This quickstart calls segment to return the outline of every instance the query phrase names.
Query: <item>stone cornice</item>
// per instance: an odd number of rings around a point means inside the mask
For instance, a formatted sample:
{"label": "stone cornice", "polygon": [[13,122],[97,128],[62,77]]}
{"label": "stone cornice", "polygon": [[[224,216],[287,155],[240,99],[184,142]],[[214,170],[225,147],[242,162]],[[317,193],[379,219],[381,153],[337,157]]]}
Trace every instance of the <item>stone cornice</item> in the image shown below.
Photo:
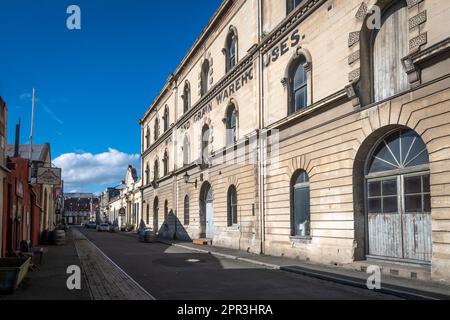
{"label": "stone cornice", "polygon": [[346,101],[350,101],[347,90],[346,89],[342,89],[327,97],[311,105],[305,109],[296,113],[292,114],[287,117],[280,120],[266,127],[264,130],[267,131],[284,127],[290,125],[294,122],[302,119],[320,110],[332,107]]}
{"label": "stone cornice", "polygon": [[409,56],[412,60],[414,64],[420,64],[425,62],[433,58],[442,54],[450,51],[450,37],[447,37],[446,39],[428,48],[414,53]]}

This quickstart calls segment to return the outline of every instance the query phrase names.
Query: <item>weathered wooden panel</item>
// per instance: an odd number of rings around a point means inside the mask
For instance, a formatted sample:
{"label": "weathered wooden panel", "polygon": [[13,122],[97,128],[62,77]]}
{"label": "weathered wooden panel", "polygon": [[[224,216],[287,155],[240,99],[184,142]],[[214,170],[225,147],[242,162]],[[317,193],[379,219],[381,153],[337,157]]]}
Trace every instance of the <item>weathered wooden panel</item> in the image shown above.
{"label": "weathered wooden panel", "polygon": [[392,96],[407,89],[408,87],[408,81],[406,73],[400,60],[408,54],[408,12],[406,7],[391,14],[384,23],[382,27],[377,34],[374,45],[374,87],[375,101],[380,101]]}
{"label": "weathered wooden panel", "polygon": [[369,254],[372,256],[396,258],[402,258],[403,255],[402,250],[402,231],[401,214],[369,214],[368,217],[369,239]]}
{"label": "weathered wooden panel", "polygon": [[405,214],[403,217],[403,230],[404,234],[403,238],[404,248],[404,257],[405,259],[431,262],[432,256],[432,237],[431,233],[432,229],[431,224],[431,214]]}

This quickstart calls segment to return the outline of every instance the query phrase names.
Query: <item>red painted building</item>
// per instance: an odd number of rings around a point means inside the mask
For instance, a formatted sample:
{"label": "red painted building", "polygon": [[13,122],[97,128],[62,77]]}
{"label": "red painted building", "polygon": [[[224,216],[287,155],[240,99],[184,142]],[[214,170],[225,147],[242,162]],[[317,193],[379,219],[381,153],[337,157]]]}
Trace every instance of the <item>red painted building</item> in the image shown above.
{"label": "red painted building", "polygon": [[5,188],[9,171],[6,164],[6,152],[7,130],[7,108],[4,102],[0,96],[0,258],[3,254],[3,219],[4,205],[6,202],[6,188]]}
{"label": "red painted building", "polygon": [[29,160],[18,157],[9,159],[8,166],[11,171],[7,179],[6,192],[6,213],[3,217],[3,252],[7,255],[11,255],[15,251],[20,249],[20,245],[22,241],[28,241],[34,246],[38,245],[40,230],[39,226],[40,218],[40,209],[37,205],[37,194],[39,194],[35,188],[28,183],[29,169]]}
{"label": "red painted building", "polygon": [[[43,211],[48,213],[49,203],[53,201],[54,197],[45,197],[48,193],[44,191],[44,186],[32,183],[33,179],[30,179],[30,160],[24,156],[25,152],[26,146],[20,146],[18,140],[20,125],[16,127],[16,144],[8,147],[6,152],[9,156],[6,164],[8,172],[6,179],[4,179],[3,206],[3,214],[1,218],[1,222],[2,229],[0,233],[2,237],[1,246],[2,256],[11,256],[16,251],[20,250],[21,244],[24,241],[36,247],[39,243],[41,232],[49,229],[46,225],[42,223]],[[36,149],[45,151],[45,148],[36,148]]]}

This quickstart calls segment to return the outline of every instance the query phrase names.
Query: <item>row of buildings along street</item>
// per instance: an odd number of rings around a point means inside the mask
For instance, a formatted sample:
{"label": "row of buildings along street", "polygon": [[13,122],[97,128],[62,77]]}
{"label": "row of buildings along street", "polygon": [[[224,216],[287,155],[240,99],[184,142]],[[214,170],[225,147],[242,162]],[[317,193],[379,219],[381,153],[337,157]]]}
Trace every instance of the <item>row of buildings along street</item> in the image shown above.
{"label": "row of buildings along street", "polygon": [[[318,298],[314,294],[330,297],[389,299],[410,297],[398,293],[348,289],[351,285],[330,286],[334,277],[350,277],[365,284],[369,270],[378,270],[387,286],[396,284],[406,292],[422,290],[450,297],[450,2],[441,0],[332,0],[273,1],[269,0],[223,0],[205,28],[167,79],[156,97],[141,114],[131,107],[139,122],[126,124],[126,128],[139,127],[139,163],[123,167],[123,177],[101,193],[64,193],[62,185],[39,183],[39,170],[52,168],[49,144],[31,146],[6,143],[6,105],[1,101],[0,151],[1,207],[2,256],[15,254],[24,240],[34,247],[61,224],[68,233],[68,245],[83,270],[93,299],[213,298],[239,298],[266,298],[264,287],[274,288],[273,298]],[[311,280],[304,269],[325,272],[327,281]],[[374,12],[379,14],[379,26],[371,25]],[[123,280],[125,289],[122,293],[114,284]],[[293,279],[279,270],[297,274]],[[92,284],[105,282],[104,287],[97,288]]]}
{"label": "row of buildings along street", "polygon": [[61,179],[61,170],[51,165],[51,148],[49,143],[38,145],[20,144],[20,123],[16,125],[16,132],[14,144],[7,144],[7,130],[8,120],[6,103],[0,98],[0,171],[1,175],[0,192],[1,199],[0,208],[0,239],[1,257],[14,256],[22,249],[35,247],[42,243],[48,243],[51,237],[50,233],[56,229],[62,223],[63,189]]}
{"label": "row of buildings along street", "polygon": [[[121,188],[105,191],[100,212],[111,220],[135,229],[142,222],[162,237],[187,241],[199,240],[223,247],[329,265],[361,265],[372,260],[382,265],[401,264],[414,268],[407,276],[447,282],[450,278],[449,206],[448,105],[449,78],[448,39],[448,3],[436,0],[414,1],[369,1],[381,8],[381,29],[368,29],[365,24],[370,17],[366,4],[355,1],[337,1],[333,5],[316,0],[294,1],[286,12],[284,2],[265,3],[262,15],[252,1],[223,1],[213,19],[164,86],[160,93],[139,121],[141,128],[141,179],[137,178],[136,170],[130,167]],[[416,20],[426,14],[427,22]]]}

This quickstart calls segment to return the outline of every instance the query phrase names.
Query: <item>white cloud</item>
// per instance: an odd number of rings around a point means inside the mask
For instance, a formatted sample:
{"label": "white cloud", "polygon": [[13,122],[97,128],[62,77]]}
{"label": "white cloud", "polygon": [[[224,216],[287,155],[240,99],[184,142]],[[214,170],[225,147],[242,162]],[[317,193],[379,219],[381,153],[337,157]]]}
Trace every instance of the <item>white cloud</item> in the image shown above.
{"label": "white cloud", "polygon": [[62,168],[63,179],[65,183],[66,190],[82,190],[89,186],[96,185],[118,185],[125,177],[128,165],[137,166],[140,158],[138,154],[127,154],[111,148],[107,152],[98,154],[86,153],[69,153],[61,155],[53,161],[56,166]]}

